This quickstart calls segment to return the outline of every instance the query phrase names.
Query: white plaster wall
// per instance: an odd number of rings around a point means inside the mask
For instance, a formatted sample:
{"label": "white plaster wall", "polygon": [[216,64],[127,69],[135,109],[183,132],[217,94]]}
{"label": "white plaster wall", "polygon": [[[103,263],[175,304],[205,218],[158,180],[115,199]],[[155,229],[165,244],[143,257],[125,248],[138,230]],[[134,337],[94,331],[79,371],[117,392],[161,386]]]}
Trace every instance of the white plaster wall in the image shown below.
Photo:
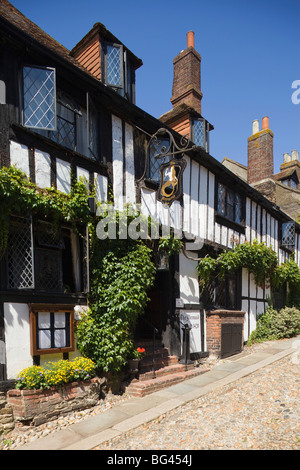
{"label": "white plaster wall", "polygon": [[49,154],[45,152],[36,149],[35,152],[35,181],[37,185],[41,188],[47,188],[51,187],[51,159]]}
{"label": "white plaster wall", "polygon": [[133,133],[133,129],[132,126],[126,123],[125,126],[125,191],[125,195],[126,203],[134,204],[136,201],[135,176],[134,155]]}
{"label": "white plaster wall", "polygon": [[10,162],[11,166],[15,166],[22,171],[29,177],[30,176],[29,167],[29,154],[28,147],[22,144],[12,141],[10,141]]}
{"label": "white plaster wall", "polygon": [[106,202],[108,197],[108,182],[107,177],[94,173],[94,178],[96,190],[96,199],[100,202]]}
{"label": "white plaster wall", "polygon": [[[198,262],[189,259],[185,257],[183,253],[179,253],[179,275],[180,293],[180,297],[185,304],[192,304],[199,303],[199,287],[197,267]],[[187,252],[188,256],[197,258],[197,253]]]}
{"label": "white plaster wall", "polygon": [[68,194],[70,193],[71,189],[71,166],[69,162],[64,161],[60,159],[56,159],[56,167],[57,185],[57,189]]}
{"label": "white plaster wall", "polygon": [[83,168],[79,167],[76,168],[77,178],[78,182],[81,178],[85,184],[88,189],[89,187],[89,171]]}
{"label": "white plaster wall", "polygon": [[113,187],[114,205],[116,210],[123,210],[123,140],[122,123],[121,119],[116,116],[112,115],[112,143],[113,171]]}
{"label": "white plaster wall", "polygon": [[5,338],[6,354],[7,376],[8,379],[14,379],[21,370],[32,365],[33,361],[30,352],[30,336],[29,313],[29,309],[27,304],[11,303],[4,303],[4,316]]}

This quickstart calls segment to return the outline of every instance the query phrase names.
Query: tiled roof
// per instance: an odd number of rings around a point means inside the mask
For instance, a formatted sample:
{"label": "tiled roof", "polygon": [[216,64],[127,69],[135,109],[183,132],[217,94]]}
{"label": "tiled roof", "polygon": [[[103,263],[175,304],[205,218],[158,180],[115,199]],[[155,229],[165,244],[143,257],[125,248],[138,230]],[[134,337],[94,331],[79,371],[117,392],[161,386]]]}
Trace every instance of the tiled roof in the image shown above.
{"label": "tiled roof", "polygon": [[76,66],[81,69],[87,72],[79,63],[75,58],[70,55],[70,51],[65,47],[55,40],[38,26],[30,20],[12,5],[9,1],[5,0],[0,0],[0,19],[3,18],[7,21],[12,25],[17,28],[30,37],[34,39],[39,43],[51,50],[52,52]]}

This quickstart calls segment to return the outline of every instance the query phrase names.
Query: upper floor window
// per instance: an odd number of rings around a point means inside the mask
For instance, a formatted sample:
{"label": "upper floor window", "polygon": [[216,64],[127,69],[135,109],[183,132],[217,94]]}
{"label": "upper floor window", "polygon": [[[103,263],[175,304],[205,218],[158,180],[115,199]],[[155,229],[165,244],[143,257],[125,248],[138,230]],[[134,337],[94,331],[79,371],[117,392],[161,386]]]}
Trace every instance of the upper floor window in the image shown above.
{"label": "upper floor window", "polygon": [[202,118],[196,118],[198,119],[193,119],[192,124],[192,140],[196,145],[201,147],[208,152],[209,152],[209,131],[208,124],[206,120]]}
{"label": "upper floor window", "polygon": [[30,128],[54,130],[56,127],[56,109],[55,111],[56,100],[55,69],[47,67],[31,67],[27,66],[23,68],[23,122],[25,126]]}
{"label": "upper floor window", "polygon": [[98,158],[99,134],[99,126],[98,111],[89,94],[90,93],[86,93],[86,102],[79,104],[74,98],[64,91],[56,89],[55,80],[55,69],[44,67],[23,67],[23,125],[32,129],[59,144],[70,149],[89,157]]}
{"label": "upper floor window", "polygon": [[240,195],[227,187],[221,183],[218,183],[217,204],[217,212],[221,215],[237,223],[241,224],[243,220],[243,212],[242,199]]}
{"label": "upper floor window", "polygon": [[105,65],[105,69],[104,80],[106,85],[113,88],[122,96],[133,102],[133,85],[134,81],[133,76],[133,70],[129,60],[127,52],[126,52],[121,44],[107,43],[104,45]]}

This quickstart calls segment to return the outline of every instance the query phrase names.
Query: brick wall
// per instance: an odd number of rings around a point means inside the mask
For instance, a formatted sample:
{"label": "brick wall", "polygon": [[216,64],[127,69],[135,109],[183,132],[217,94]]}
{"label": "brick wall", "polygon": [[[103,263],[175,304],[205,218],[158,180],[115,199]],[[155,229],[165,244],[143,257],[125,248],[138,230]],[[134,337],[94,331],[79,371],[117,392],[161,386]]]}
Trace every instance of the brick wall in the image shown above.
{"label": "brick wall", "polygon": [[[221,338],[222,324],[237,324],[244,325],[244,318],[245,312],[240,311],[222,310],[215,310],[211,311],[206,311],[206,339],[207,349],[211,356],[215,356],[220,357],[221,355],[222,343]],[[243,333],[242,336],[243,339]]]}
{"label": "brick wall", "polygon": [[201,85],[200,65],[201,59],[200,55],[193,47],[189,47],[176,56],[173,61],[174,69],[174,73],[171,103],[175,106],[184,103],[192,107],[201,114],[201,100],[202,96],[201,89]]}
{"label": "brick wall", "polygon": [[273,174],[273,134],[270,129],[266,129],[254,134],[248,138],[248,183],[251,184],[262,180],[268,178],[272,178]]}
{"label": "brick wall", "polygon": [[99,398],[100,390],[100,382],[97,377],[88,381],[80,382],[75,382],[57,387],[52,387],[48,390],[9,390],[7,394],[7,404],[13,411],[14,421],[25,422],[35,426],[39,425],[57,418],[62,415],[75,410],[85,409],[96,405]]}

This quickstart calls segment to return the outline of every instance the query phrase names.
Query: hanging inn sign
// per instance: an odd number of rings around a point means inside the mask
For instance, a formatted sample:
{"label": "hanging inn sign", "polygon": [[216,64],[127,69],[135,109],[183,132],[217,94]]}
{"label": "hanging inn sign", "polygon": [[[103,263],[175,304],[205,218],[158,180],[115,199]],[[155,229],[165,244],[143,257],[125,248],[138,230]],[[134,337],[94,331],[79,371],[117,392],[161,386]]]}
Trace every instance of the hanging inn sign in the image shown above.
{"label": "hanging inn sign", "polygon": [[152,173],[155,173],[156,180],[159,180],[159,187],[157,191],[157,200],[170,206],[174,201],[181,198],[183,191],[182,179],[184,170],[186,166],[186,160],[183,158],[184,152],[187,148],[189,144],[189,139],[186,137],[182,137],[180,141],[180,146],[177,145],[172,134],[167,130],[161,127],[151,138],[148,147],[148,151],[149,157],[148,161],[152,167]]}

